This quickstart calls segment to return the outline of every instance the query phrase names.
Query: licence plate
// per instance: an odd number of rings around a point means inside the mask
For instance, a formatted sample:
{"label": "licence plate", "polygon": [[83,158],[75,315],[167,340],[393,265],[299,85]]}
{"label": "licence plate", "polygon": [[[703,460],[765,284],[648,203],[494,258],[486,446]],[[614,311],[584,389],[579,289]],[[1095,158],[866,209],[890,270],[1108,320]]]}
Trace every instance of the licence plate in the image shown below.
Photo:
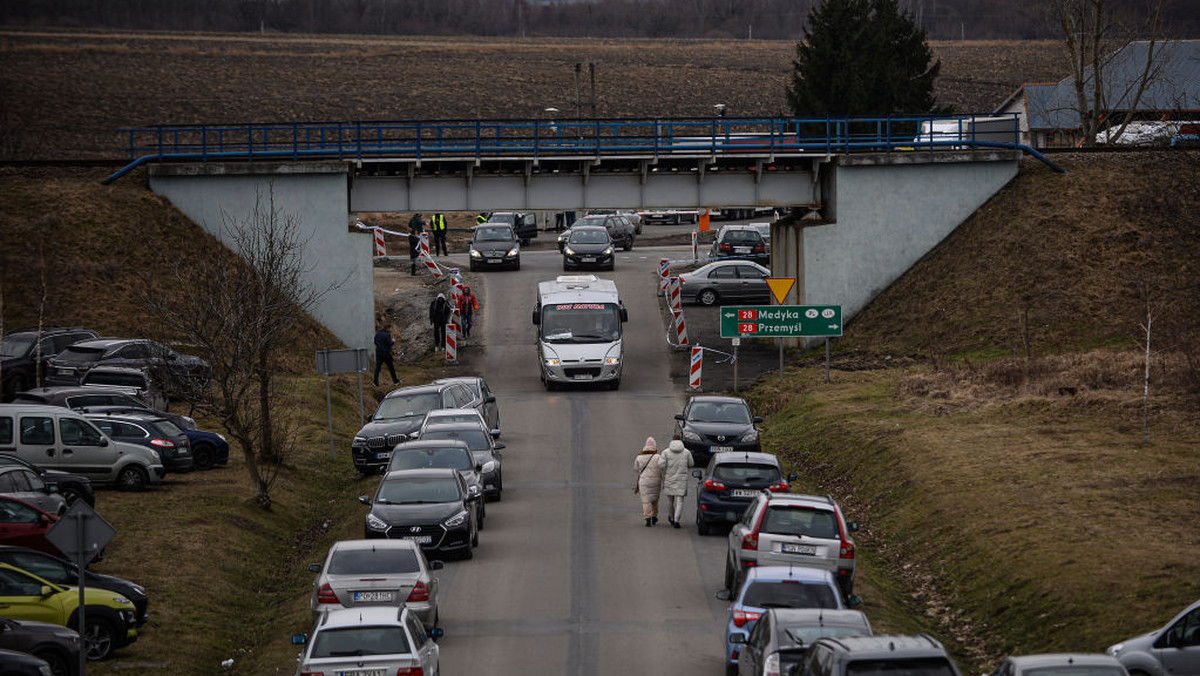
{"label": "licence plate", "polygon": [[593,256],[584,256],[580,258],[581,262],[587,263],[591,263],[596,261],[596,258]]}
{"label": "licence plate", "polygon": [[731,497],[745,497],[752,498],[757,496],[759,492],[755,490],[751,489],[733,489],[731,492]]}
{"label": "licence plate", "polygon": [[416,536],[405,536],[401,539],[413,541],[419,544],[430,544],[432,541],[432,536],[428,535],[420,535]]}
{"label": "licence plate", "polygon": [[385,669],[368,669],[366,670],[358,670],[340,671],[334,672],[335,676],[387,676]]}
{"label": "licence plate", "polygon": [[392,452],[384,452],[382,453],[375,453],[375,460],[385,460],[390,459]]}
{"label": "licence plate", "polygon": [[808,545],[787,543],[783,543],[781,546],[782,553],[798,554],[814,556],[817,552],[816,547],[812,545]]}
{"label": "licence plate", "polygon": [[573,380],[590,380],[594,377],[590,374],[577,374],[573,376]]}
{"label": "licence plate", "polygon": [[75,372],[73,368],[59,368],[56,372],[60,375],[71,375]]}
{"label": "licence plate", "polygon": [[359,602],[392,602],[394,597],[394,592],[390,591],[356,591],[353,595],[354,601]]}
{"label": "licence plate", "polygon": [[493,264],[497,264],[501,263],[501,259],[499,258],[488,258],[486,263]]}
{"label": "licence plate", "polygon": [[733,446],[710,446],[709,450],[711,453],[724,452],[728,452],[733,451]]}
{"label": "licence plate", "polygon": [[738,253],[749,253],[750,251],[750,247],[734,247],[735,252]]}

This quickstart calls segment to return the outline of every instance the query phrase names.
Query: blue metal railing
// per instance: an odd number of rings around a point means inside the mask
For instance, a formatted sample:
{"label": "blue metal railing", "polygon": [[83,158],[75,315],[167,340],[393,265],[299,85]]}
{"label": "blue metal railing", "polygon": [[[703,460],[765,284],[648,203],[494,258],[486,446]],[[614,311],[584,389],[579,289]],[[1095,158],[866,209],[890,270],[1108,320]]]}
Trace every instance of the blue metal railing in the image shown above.
{"label": "blue metal railing", "polygon": [[1017,115],[983,117],[971,115],[927,117],[848,118],[692,118],[557,120],[440,120],[373,122],[264,123],[233,125],[163,125],[122,129],[128,139],[129,164],[105,180],[106,184],[143,163],[153,161],[222,161],[352,159],[529,159],[631,157],[669,158],[674,157],[752,155],[769,157],[849,153],[1004,147],[1033,151],[1020,143]]}

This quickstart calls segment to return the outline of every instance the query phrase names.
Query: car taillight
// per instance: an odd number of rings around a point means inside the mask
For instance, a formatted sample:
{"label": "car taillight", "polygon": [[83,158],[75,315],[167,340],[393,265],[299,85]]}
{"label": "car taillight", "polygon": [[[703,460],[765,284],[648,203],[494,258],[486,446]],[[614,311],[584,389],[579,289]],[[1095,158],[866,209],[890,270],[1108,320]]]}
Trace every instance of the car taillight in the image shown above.
{"label": "car taillight", "polygon": [[855,548],[852,542],[842,539],[839,552],[839,558],[844,559],[855,559]]}
{"label": "car taillight", "polygon": [[733,248],[731,244],[727,243],[722,243],[718,246],[720,251],[732,251]]}
{"label": "car taillight", "polygon": [[339,603],[339,601],[332,589],[330,584],[326,583],[319,588],[317,597],[318,603]]}
{"label": "car taillight", "polygon": [[754,247],[754,252],[757,253],[765,253],[765,245],[759,244]]}
{"label": "car taillight", "polygon": [[704,484],[704,488],[708,490],[715,490],[722,491],[727,489],[727,486],[722,482],[717,480],[711,479],[707,479]]}
{"label": "car taillight", "polygon": [[151,445],[161,448],[175,448],[175,443],[168,439],[157,438],[150,441]]}
{"label": "car taillight", "polygon": [[783,493],[789,492],[789,486],[786,481],[779,481],[768,486],[768,490],[772,492]]}
{"label": "car taillight", "polygon": [[418,665],[413,667],[402,667],[397,669],[395,676],[424,676],[424,672],[422,667]]}
{"label": "car taillight", "polygon": [[429,602],[429,590],[426,584],[422,581],[418,581],[410,593],[407,599],[407,602]]}
{"label": "car taillight", "polygon": [[742,539],[741,548],[745,549],[758,550],[758,534],[756,531],[745,534]]}
{"label": "car taillight", "polygon": [[758,621],[762,613],[758,612],[752,612],[740,610],[734,610],[733,615],[733,621],[736,627],[742,627],[749,622],[754,622]]}
{"label": "car taillight", "polygon": [[299,676],[324,676],[324,672],[316,671],[302,671]]}

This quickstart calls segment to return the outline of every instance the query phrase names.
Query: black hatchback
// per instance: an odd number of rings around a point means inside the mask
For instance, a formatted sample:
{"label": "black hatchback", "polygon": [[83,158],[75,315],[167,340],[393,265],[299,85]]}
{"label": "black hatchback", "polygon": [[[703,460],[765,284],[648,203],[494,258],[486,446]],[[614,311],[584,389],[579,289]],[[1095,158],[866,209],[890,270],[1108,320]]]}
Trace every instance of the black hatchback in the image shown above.
{"label": "black hatchback", "polygon": [[703,395],[691,397],[682,413],[675,415],[677,431],[680,435],[685,446],[691,453],[697,465],[706,465],[713,453],[733,451],[759,452],[761,448],[756,424],[762,422],[763,418],[752,415],[746,402],[742,398]]}
{"label": "black hatchback", "polygon": [[408,539],[416,542],[430,559],[454,554],[464,559],[471,559],[478,544],[477,513],[478,500],[471,500],[466,482],[458,471],[448,468],[396,470],[384,475],[373,497],[362,495],[358,500],[371,508],[365,518],[364,538]]}
{"label": "black hatchback", "polygon": [[601,226],[586,226],[576,225],[570,230],[563,249],[563,271],[586,267],[613,270],[615,266],[614,243],[607,229]]}
{"label": "black hatchback", "polygon": [[698,481],[695,518],[698,534],[707,536],[716,525],[726,526],[740,520],[749,504],[764,489],[776,492],[789,492],[788,482],[796,479],[796,474],[789,474],[784,478],[778,459],[773,455],[766,453],[738,452],[721,452],[713,455],[706,468],[693,470],[692,474]]}

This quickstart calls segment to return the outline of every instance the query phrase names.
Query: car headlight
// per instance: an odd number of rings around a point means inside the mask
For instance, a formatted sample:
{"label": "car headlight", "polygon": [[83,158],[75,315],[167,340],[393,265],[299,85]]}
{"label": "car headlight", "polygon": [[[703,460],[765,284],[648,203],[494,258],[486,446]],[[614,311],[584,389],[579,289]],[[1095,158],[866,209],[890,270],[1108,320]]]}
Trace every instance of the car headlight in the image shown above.
{"label": "car headlight", "polygon": [[466,521],[469,515],[469,513],[465,510],[461,510],[443,522],[443,526],[447,528],[455,528],[463,525]]}
{"label": "car headlight", "polygon": [[508,257],[516,257],[519,253],[519,246],[515,246],[509,250],[507,254]]}
{"label": "car headlight", "polygon": [[216,436],[223,442],[228,443],[228,442],[227,438],[223,435],[219,433],[216,433]]}
{"label": "car headlight", "polygon": [[132,602],[122,596],[110,596],[110,601],[115,604],[122,605],[132,605]]}
{"label": "car headlight", "polygon": [[482,465],[481,472],[483,474],[488,474],[494,472],[496,468],[496,462],[493,460],[489,460]]}
{"label": "car headlight", "polygon": [[610,357],[605,357],[604,363],[607,365],[616,365],[620,363],[620,357]]}
{"label": "car headlight", "polygon": [[549,357],[544,359],[547,366],[558,366],[560,363],[560,359],[553,357]]}
{"label": "car headlight", "polygon": [[569,246],[564,249],[564,253],[568,255],[575,255],[575,252]]}
{"label": "car headlight", "polygon": [[683,439],[690,441],[698,442],[701,441],[701,437],[696,432],[689,430],[685,429],[682,433]]}
{"label": "car headlight", "polygon": [[359,436],[355,436],[352,442],[352,446],[365,446],[367,442],[367,438]]}
{"label": "car headlight", "polygon": [[1111,646],[1106,649],[1106,653],[1111,656],[1116,657],[1123,651],[1124,647],[1124,643],[1118,643]]}
{"label": "car headlight", "polygon": [[472,248],[471,250],[470,248],[469,255],[473,258],[482,258],[482,254],[477,250]]}
{"label": "car headlight", "polygon": [[758,437],[758,430],[752,430],[742,435],[740,440],[743,442],[752,442],[757,441]]}
{"label": "car headlight", "polygon": [[132,584],[131,586],[134,591],[138,594],[145,595],[146,591],[144,587],[136,584]]}
{"label": "car headlight", "polygon": [[612,247],[607,247],[602,253],[602,255],[610,255],[614,252],[613,251]]}
{"label": "car headlight", "polygon": [[370,513],[366,517],[366,525],[370,530],[383,531],[388,530],[389,524],[375,515]]}

